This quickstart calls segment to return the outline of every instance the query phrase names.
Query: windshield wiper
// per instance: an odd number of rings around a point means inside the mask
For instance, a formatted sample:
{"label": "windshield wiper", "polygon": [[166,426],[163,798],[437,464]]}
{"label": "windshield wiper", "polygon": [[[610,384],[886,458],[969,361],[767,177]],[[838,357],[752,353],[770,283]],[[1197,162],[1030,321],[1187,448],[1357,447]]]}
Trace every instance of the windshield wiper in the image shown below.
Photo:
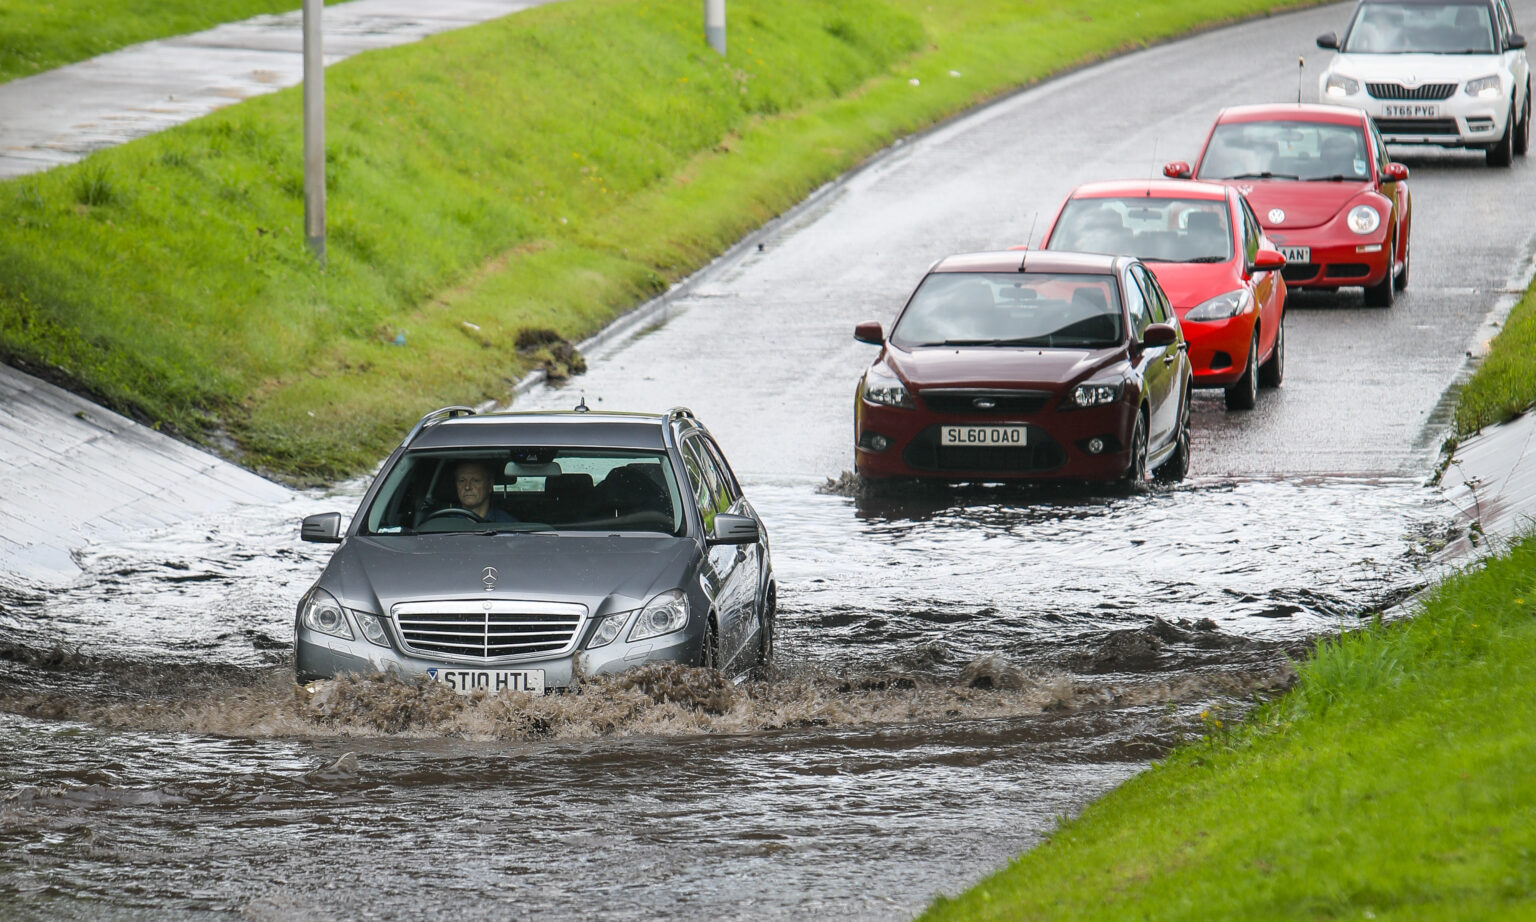
{"label": "windshield wiper", "polygon": [[1016,346],[1049,346],[1053,344],[1051,336],[1038,336],[1034,337],[1025,337],[995,340],[991,341],[990,345],[1007,347]]}
{"label": "windshield wiper", "polygon": [[946,346],[974,346],[989,345],[995,342],[995,340],[987,339],[947,339],[939,342],[926,342],[915,345],[923,347]]}
{"label": "windshield wiper", "polygon": [[1299,180],[1299,176],[1288,174],[1280,174],[1266,171],[1257,173],[1247,173],[1226,177],[1226,179],[1262,179],[1269,180],[1273,179],[1294,180]]}
{"label": "windshield wiper", "polygon": [[1218,263],[1226,261],[1228,257],[1220,256],[1208,255],[1179,260],[1168,260],[1183,263]]}

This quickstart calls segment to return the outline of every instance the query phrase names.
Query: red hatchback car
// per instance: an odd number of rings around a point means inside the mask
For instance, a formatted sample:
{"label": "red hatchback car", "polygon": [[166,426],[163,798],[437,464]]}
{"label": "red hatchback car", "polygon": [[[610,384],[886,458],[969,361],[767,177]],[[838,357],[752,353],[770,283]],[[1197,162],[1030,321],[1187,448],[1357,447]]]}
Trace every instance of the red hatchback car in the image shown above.
{"label": "red hatchback car", "polygon": [[1166,165],[1163,173],[1172,178],[1190,178],[1231,183],[1244,193],[1268,236],[1278,245],[1288,263],[1282,274],[1289,286],[1328,290],[1361,285],[1368,306],[1391,306],[1395,292],[1408,286],[1411,245],[1411,205],[1406,166],[1390,161],[1379,132],[1367,113],[1353,107],[1293,104],[1270,104],[1228,108],[1219,113],[1193,169],[1182,160]]}
{"label": "red hatchback car", "polygon": [[1286,262],[1266,236],[1240,192],[1226,185],[1168,180],[1098,182],[1080,186],[1067,197],[1046,233],[1043,249],[1113,253],[1139,257],[1153,272],[1170,299],[1188,342],[1195,387],[1224,389],[1228,408],[1252,409],[1259,386],[1277,387],[1283,378],[1285,283],[1278,272]]}
{"label": "red hatchback car", "polygon": [[1189,470],[1191,370],[1178,319],[1152,273],[1139,259],[1080,253],[1003,251],[952,256],[934,263],[897,317],[888,338],[877,321],[857,325],[855,339],[883,347],[858,384],[855,418],[856,469],[865,479],[930,478],[957,481],[1032,480],[1143,481],[1151,469],[1163,480],[1181,480]]}

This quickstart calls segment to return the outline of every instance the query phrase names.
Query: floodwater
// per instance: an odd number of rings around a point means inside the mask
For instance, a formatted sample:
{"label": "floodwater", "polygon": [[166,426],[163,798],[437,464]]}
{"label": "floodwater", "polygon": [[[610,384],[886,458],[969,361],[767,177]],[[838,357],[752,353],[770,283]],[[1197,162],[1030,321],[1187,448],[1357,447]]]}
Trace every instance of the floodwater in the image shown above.
{"label": "floodwater", "polygon": [[771,529],[781,600],[778,676],[738,684],[699,670],[659,667],[590,684],[578,694],[487,699],[382,681],[324,683],[312,694],[293,685],[289,657],[293,606],[331,549],[295,541],[297,518],[316,510],[353,508],[358,487],[171,530],[135,545],[84,552],[85,576],[62,591],[6,586],[0,600],[0,903],[8,919],[262,918],[662,919],[901,919],[977,880],[1201,726],[1202,710],[1234,715],[1290,681],[1289,656],[1419,586],[1445,520],[1433,490],[1409,479],[1199,480],[1171,489],[1104,495],[980,488],[868,498],[840,478],[743,477]]}

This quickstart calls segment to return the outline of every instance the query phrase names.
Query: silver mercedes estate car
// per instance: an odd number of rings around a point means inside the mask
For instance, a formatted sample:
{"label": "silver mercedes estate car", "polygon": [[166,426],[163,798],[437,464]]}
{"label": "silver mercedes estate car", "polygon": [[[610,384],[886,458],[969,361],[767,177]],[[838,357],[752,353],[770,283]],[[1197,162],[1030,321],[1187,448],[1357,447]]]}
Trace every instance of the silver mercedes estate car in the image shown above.
{"label": "silver mercedes estate car", "polygon": [[537,693],[569,686],[578,679],[657,661],[714,667],[735,675],[772,662],[776,593],[766,531],[711,434],[688,409],[678,407],[662,415],[586,411],[584,404],[575,411],[478,413],[467,407],[446,407],[423,416],[386,461],[348,524],[335,512],[309,516],[302,522],[302,540],[339,544],[326,567],[297,605],[294,650],[295,675],[300,684],[348,673],[388,672],[444,683],[459,692],[510,690]]}

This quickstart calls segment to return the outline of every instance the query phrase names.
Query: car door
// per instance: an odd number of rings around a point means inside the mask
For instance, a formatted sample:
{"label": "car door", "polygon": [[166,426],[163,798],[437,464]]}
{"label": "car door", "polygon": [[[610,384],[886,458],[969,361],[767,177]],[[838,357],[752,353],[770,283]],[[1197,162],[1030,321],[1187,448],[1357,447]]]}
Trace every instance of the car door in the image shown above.
{"label": "car door", "polygon": [[[709,589],[716,617],[722,668],[730,667],[738,658],[755,622],[752,589],[755,584],[756,561],[749,549],[756,545],[707,545],[702,577]],[[714,519],[717,514],[730,512],[740,496],[733,496],[734,480],[726,477],[712,457],[701,433],[691,432],[681,438],[680,447],[692,497],[704,525],[706,535],[713,535]]]}
{"label": "car door", "polygon": [[1529,64],[1526,49],[1507,49],[1507,41],[1510,35],[1520,34],[1507,0],[1495,0],[1499,47],[1504,49],[1502,56],[1504,69],[1513,81],[1514,91],[1511,98],[1518,118],[1529,92]]}
{"label": "car door", "polygon": [[1261,226],[1246,200],[1239,196],[1237,200],[1240,206],[1240,221],[1242,229],[1244,252],[1244,273],[1250,280],[1256,305],[1258,306],[1261,331],[1260,354],[1270,355],[1279,331],[1284,305],[1285,290],[1282,277],[1279,272],[1255,270],[1254,264],[1258,251],[1266,239]]}
{"label": "car door", "polygon": [[[1169,394],[1178,349],[1174,346],[1155,346],[1135,349],[1136,365],[1147,401],[1149,451],[1155,451],[1170,439],[1176,421],[1176,399],[1170,407]],[[1134,338],[1139,344],[1151,322],[1168,322],[1156,320],[1156,312],[1162,306],[1164,319],[1173,313],[1159,299],[1162,292],[1143,265],[1136,263],[1125,271],[1125,295]]]}

